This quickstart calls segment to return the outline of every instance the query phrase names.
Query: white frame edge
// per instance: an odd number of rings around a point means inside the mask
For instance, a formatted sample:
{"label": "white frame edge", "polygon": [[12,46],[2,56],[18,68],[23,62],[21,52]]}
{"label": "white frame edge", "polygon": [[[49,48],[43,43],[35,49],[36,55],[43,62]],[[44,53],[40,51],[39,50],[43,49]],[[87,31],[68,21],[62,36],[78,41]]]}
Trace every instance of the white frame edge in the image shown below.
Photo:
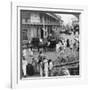
{"label": "white frame edge", "polygon": [[[11,86],[12,88],[25,87],[31,87],[50,86],[48,85],[53,86],[55,86],[55,84],[60,85],[74,84],[79,84],[86,83],[87,81],[87,62],[84,61],[84,59],[86,59],[87,54],[83,52],[86,52],[87,51],[84,47],[86,46],[85,42],[87,43],[86,40],[87,39],[82,37],[85,35],[87,35],[85,30],[87,29],[87,24],[85,23],[87,19],[86,20],[87,12],[87,7],[85,6],[67,6],[61,5],[60,7],[62,8],[63,7],[66,9],[55,8],[51,8],[53,9],[49,8],[45,7],[46,8],[42,8],[42,5],[41,8],[38,8],[36,5],[36,8],[30,7],[29,9],[28,7],[24,8],[20,7],[19,9],[16,7],[21,6],[30,6],[30,3],[26,3],[14,2],[12,3],[11,1],[11,55],[12,53],[11,58],[11,75],[12,73],[11,78]],[[20,80],[20,65],[19,67],[20,63],[20,37],[19,38],[20,33],[20,20],[18,16],[17,18],[17,15],[20,16],[20,13],[18,13],[17,12],[18,9],[18,12],[20,12],[20,9],[29,10],[42,10],[57,11],[72,12],[70,11],[75,12],[81,12],[81,16],[80,19],[81,17],[80,21],[81,19],[80,28],[80,40],[81,42],[80,47],[81,49],[82,47],[82,51],[80,48],[80,56],[81,70],[80,69],[81,73],[81,74],[80,78],[70,78],[64,79],[67,77],[58,78],[58,80],[58,82],[56,82],[57,79],[53,78],[54,79],[44,79],[44,80],[42,79],[38,80],[40,79],[32,80]],[[50,7],[53,7],[53,5],[51,6],[50,4]],[[81,32],[82,29],[83,32]],[[84,38],[85,41],[83,41]],[[18,17],[18,22],[17,20]],[[18,52],[18,57],[17,55]],[[41,85],[38,84],[40,83]],[[17,31],[18,29],[19,31]],[[18,63],[17,61],[18,59]]]}

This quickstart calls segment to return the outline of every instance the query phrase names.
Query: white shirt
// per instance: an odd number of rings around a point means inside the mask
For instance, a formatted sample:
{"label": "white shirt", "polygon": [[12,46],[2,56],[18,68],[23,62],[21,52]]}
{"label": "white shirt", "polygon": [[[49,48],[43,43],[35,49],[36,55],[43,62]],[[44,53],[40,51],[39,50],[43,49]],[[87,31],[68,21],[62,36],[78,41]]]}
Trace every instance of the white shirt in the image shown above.
{"label": "white shirt", "polygon": [[25,66],[27,65],[27,61],[26,60],[22,60],[22,65]]}
{"label": "white shirt", "polygon": [[49,64],[49,69],[51,70],[53,67],[53,63],[51,61]]}

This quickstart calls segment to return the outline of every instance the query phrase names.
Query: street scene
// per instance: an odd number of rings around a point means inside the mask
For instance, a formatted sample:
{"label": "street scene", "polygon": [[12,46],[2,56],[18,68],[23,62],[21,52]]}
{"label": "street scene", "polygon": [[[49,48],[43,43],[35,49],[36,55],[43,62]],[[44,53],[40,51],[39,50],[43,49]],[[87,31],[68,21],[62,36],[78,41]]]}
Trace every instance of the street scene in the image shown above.
{"label": "street scene", "polygon": [[21,58],[20,63],[21,61],[21,67],[20,71],[21,75],[21,78],[43,77],[47,77],[66,76],[75,76],[80,75],[79,55],[79,49],[80,43],[79,39],[80,31],[80,17],[79,19],[80,14],[78,13],[70,13],[66,12],[64,13],[60,12],[38,11],[25,10],[21,10],[20,13],[20,36],[21,40],[20,43],[21,51],[20,49]]}

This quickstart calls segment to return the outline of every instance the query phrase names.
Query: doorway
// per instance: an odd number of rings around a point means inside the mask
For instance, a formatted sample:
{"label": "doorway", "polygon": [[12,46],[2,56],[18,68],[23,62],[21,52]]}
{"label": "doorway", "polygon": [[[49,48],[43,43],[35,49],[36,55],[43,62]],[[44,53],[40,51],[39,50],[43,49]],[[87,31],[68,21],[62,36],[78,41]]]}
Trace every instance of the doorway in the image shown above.
{"label": "doorway", "polygon": [[41,37],[43,40],[43,36],[44,32],[42,28],[41,29]]}

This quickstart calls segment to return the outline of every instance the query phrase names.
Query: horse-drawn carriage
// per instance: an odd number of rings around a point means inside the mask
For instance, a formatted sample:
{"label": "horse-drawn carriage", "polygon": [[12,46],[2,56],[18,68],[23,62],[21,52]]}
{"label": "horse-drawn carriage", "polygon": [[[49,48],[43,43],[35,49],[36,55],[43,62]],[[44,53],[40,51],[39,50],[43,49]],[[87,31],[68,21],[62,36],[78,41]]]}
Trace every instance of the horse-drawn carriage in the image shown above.
{"label": "horse-drawn carriage", "polygon": [[45,40],[43,39],[41,43],[39,38],[32,38],[31,43],[27,42],[28,43],[23,44],[23,47],[34,49],[38,49],[38,51],[41,49],[45,50],[43,51],[50,50],[51,50],[55,48],[56,46],[56,40],[54,39],[49,40]]}

